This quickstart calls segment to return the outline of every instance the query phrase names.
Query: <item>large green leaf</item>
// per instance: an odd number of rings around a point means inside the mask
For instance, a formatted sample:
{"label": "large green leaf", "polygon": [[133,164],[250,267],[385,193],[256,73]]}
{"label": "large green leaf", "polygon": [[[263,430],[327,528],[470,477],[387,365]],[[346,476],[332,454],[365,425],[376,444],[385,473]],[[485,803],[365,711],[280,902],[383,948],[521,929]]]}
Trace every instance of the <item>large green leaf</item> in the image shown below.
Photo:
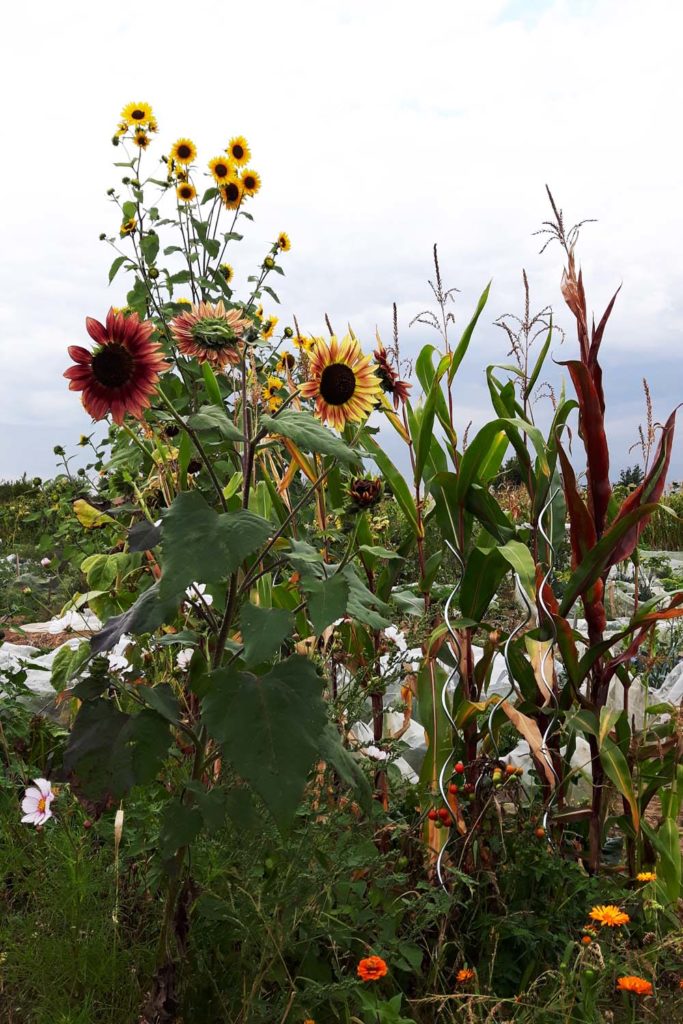
{"label": "large green leaf", "polygon": [[244,661],[247,666],[260,664],[269,659],[279,650],[285,638],[292,635],[294,623],[293,616],[287,611],[274,608],[265,608],[246,602],[241,608],[240,617],[242,637],[244,645]]}
{"label": "large green leaf", "polygon": [[75,720],[64,755],[63,764],[65,776],[77,793],[103,807],[110,801],[119,799],[135,784],[149,782],[156,775],[166,755],[170,741],[169,724],[152,709],[146,709],[133,716],[121,712],[113,701],[99,698],[83,702]]}
{"label": "large green leaf", "polygon": [[600,760],[607,775],[620,793],[627,801],[631,810],[633,825],[637,831],[640,826],[640,811],[627,761],[619,747],[611,740],[605,736],[600,747]]}
{"label": "large green leaf", "polygon": [[320,738],[319,751],[321,758],[330,764],[345,783],[354,789],[363,807],[369,811],[371,800],[371,787],[358,762],[348,750],[342,744],[340,735],[333,723],[328,723]]}
{"label": "large green leaf", "polygon": [[469,554],[458,597],[459,608],[464,616],[480,622],[484,616],[499,586],[509,567],[497,548],[485,549],[474,547]]}
{"label": "large green leaf", "polygon": [[196,807],[181,803],[180,800],[172,800],[165,805],[161,819],[160,842],[160,850],[162,857],[166,860],[170,860],[177,850],[192,843],[202,829],[202,815],[200,810]]}
{"label": "large green leaf", "polygon": [[204,406],[195,414],[189,417],[188,424],[195,430],[217,430],[223,438],[233,441],[243,441],[244,437],[240,430],[236,427],[228,417],[224,409],[215,404]]}
{"label": "large green leaf", "polygon": [[261,428],[269,433],[289,438],[305,450],[333,456],[343,462],[351,464],[358,461],[358,456],[336,435],[324,427],[308,412],[286,409],[277,416],[263,415],[260,421]]}
{"label": "large green leaf", "polygon": [[488,299],[491,285],[492,282],[489,282],[480,297],[474,313],[463,333],[452,355],[448,376],[449,382],[451,384],[467,351],[474,329]]}
{"label": "large green leaf", "polygon": [[320,751],[321,737],[327,725],[326,707],[322,697],[322,683],[309,659],[295,655],[273,667],[266,675],[258,676],[225,668],[211,674],[211,689],[202,702],[202,719],[210,735],[221,744],[225,757],[233,767],[262,797],[280,829],[290,824],[300,802],[309,772]]}
{"label": "large green leaf", "polygon": [[642,826],[645,833],[652,843],[658,853],[657,874],[658,881],[662,884],[669,899],[675,904],[680,899],[682,875],[681,839],[678,825],[674,819],[667,817],[656,831],[644,821]]}
{"label": "large green leaf", "polygon": [[324,580],[305,579],[303,585],[308,597],[308,606],[309,618],[316,634],[319,635],[325,628],[345,614],[349,599],[349,582],[342,574],[335,574]]}
{"label": "large green leaf", "polygon": [[181,596],[188,585],[195,581],[204,583],[215,582],[225,578],[235,571],[242,561],[264,544],[274,531],[273,524],[247,510],[220,514],[212,510],[198,491],[180,493],[162,516],[163,572],[160,584],[160,595],[162,599]]}
{"label": "large green leaf", "polygon": [[175,612],[177,604],[175,593],[162,598],[160,591],[160,583],[158,582],[141,594],[132,606],[125,612],[108,620],[100,631],[91,638],[91,648],[94,653],[100,653],[111,649],[124,634],[138,635],[153,631]]}
{"label": "large green leaf", "polygon": [[347,608],[348,613],[362,623],[374,629],[381,629],[391,625],[391,618],[392,612],[389,606],[382,601],[368,589],[358,576],[353,566],[348,565],[341,571],[348,584],[349,592]]}

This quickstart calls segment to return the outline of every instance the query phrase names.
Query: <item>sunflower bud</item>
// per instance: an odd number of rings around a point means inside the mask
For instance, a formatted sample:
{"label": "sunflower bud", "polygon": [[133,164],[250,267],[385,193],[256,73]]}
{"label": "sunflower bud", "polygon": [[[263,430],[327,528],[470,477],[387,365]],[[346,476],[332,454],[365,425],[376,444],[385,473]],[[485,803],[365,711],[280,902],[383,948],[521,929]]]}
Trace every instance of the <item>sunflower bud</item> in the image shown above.
{"label": "sunflower bud", "polygon": [[131,179],[131,180],[130,184],[134,187],[140,187],[140,182],[137,178],[135,179]]}
{"label": "sunflower bud", "polygon": [[100,233],[99,238],[99,240],[106,240],[106,233]]}
{"label": "sunflower bud", "polygon": [[156,267],[152,267],[148,269],[148,275],[150,279],[155,280],[159,277],[159,271]]}
{"label": "sunflower bud", "polygon": [[362,510],[375,506],[380,500],[382,496],[382,481],[378,478],[356,478],[352,480],[349,490],[349,493],[352,503],[357,509]]}
{"label": "sunflower bud", "polygon": [[275,265],[274,259],[270,255],[264,259],[264,263],[263,265],[266,269],[270,270],[274,269]]}
{"label": "sunflower bud", "polygon": [[293,330],[290,326],[284,328],[284,336],[288,338],[294,337],[293,336]]}
{"label": "sunflower bud", "polygon": [[122,183],[125,185],[129,185],[131,179],[127,176],[122,178]]}
{"label": "sunflower bud", "polygon": [[113,136],[111,140],[112,144],[112,145],[117,146],[119,145],[119,139],[117,136]]}
{"label": "sunflower bud", "polygon": [[112,187],[113,188],[109,188],[106,193],[109,196],[113,196],[115,193],[115,189]]}
{"label": "sunflower bud", "polygon": [[64,456],[65,452],[64,448],[60,445],[58,445],[53,447],[53,453],[58,456]]}

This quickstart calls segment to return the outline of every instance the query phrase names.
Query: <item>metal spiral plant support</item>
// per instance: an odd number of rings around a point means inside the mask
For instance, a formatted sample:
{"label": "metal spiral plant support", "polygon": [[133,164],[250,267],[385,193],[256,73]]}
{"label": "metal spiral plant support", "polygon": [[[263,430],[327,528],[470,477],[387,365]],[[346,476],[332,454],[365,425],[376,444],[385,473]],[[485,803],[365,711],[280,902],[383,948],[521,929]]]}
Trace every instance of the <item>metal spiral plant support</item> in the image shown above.
{"label": "metal spiral plant support", "polygon": [[[553,705],[553,712],[549,717],[548,725],[542,737],[541,752],[556,781],[555,787],[546,804],[542,826],[546,829],[551,808],[559,795],[561,780],[553,764],[548,745],[548,738],[556,726],[560,712],[559,701],[552,682],[548,682],[545,672],[548,655],[554,660],[554,651],[557,640],[557,630],[552,614],[545,603],[544,590],[550,578],[555,562],[556,552],[552,542],[553,525],[552,504],[558,492],[557,488],[549,497],[540,514],[538,526],[541,535],[547,544],[548,552],[548,569],[542,581],[538,598],[539,605],[546,618],[552,637],[550,645],[545,649],[541,658],[540,671],[542,681]],[[543,528],[543,517],[548,512],[550,537]]]}
{"label": "metal spiral plant support", "polygon": [[[451,728],[452,739],[456,730],[456,725],[448,705],[448,688],[451,683],[460,677],[460,662],[462,650],[457,634],[451,625],[450,618],[450,607],[461,586],[464,570],[464,564],[459,554],[450,542],[446,540],[447,545],[458,564],[460,575],[446,602],[444,610],[444,620],[456,654],[456,666],[448,675],[441,690],[441,704]],[[450,819],[451,809],[448,799],[445,780],[450,765],[456,753],[455,747],[452,741],[452,748],[443,764],[439,773],[438,783],[439,791],[444,807],[448,810]],[[451,837],[451,826],[449,825],[447,835],[438,855],[436,866],[437,878],[444,891],[448,891],[447,886],[443,873],[443,859]],[[436,735],[434,741],[436,749]]]}

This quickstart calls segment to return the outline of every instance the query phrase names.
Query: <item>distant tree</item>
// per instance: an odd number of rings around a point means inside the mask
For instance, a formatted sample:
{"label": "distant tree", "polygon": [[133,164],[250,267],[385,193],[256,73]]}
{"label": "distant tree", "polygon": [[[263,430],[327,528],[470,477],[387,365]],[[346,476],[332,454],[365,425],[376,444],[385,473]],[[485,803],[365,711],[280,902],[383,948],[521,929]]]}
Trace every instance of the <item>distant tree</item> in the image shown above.
{"label": "distant tree", "polygon": [[644,473],[642,468],[639,464],[635,464],[632,466],[621,470],[618,481],[619,485],[628,487],[637,486],[641,483],[644,477]]}
{"label": "distant tree", "polygon": [[496,486],[522,485],[523,481],[522,472],[517,456],[513,455],[505,462],[497,476],[496,481]]}

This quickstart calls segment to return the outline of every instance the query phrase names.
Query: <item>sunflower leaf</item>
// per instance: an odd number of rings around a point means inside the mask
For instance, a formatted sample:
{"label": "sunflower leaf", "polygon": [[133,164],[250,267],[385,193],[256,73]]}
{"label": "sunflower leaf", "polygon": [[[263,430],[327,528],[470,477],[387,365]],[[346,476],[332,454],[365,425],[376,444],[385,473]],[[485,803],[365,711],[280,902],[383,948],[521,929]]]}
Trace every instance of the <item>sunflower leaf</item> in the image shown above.
{"label": "sunflower leaf", "polygon": [[280,301],[277,295],[270,286],[262,285],[263,291],[267,292],[279,305]]}
{"label": "sunflower leaf", "polygon": [[319,423],[309,412],[286,409],[276,417],[265,415],[261,418],[261,426],[264,431],[290,438],[299,446],[307,450],[333,456],[341,461],[350,464],[358,461],[359,456],[334,434]]}
{"label": "sunflower leaf", "polygon": [[109,283],[111,283],[121,267],[128,257],[125,256],[118,256],[113,262],[110,268],[108,277]]}

